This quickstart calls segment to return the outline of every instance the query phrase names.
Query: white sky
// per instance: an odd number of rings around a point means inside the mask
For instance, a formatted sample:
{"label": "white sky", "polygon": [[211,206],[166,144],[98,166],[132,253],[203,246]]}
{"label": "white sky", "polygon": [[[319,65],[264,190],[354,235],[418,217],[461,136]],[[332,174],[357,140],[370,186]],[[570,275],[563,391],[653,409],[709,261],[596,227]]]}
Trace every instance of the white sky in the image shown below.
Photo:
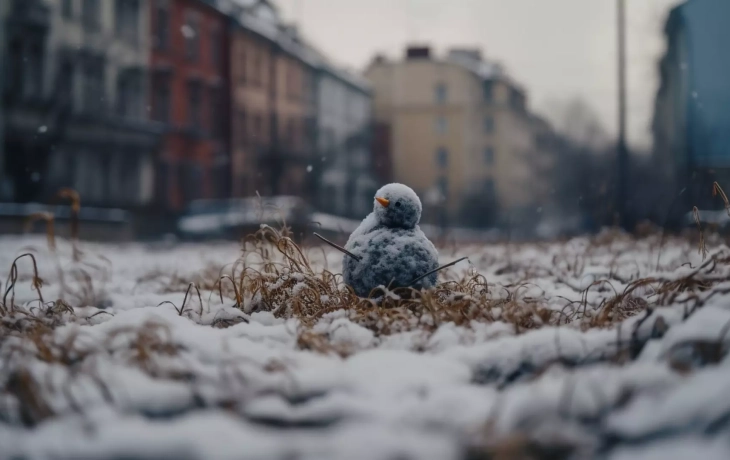
{"label": "white sky", "polygon": [[[510,74],[526,88],[531,106],[535,111],[550,118],[552,106],[580,96],[596,111],[609,133],[615,135],[617,114],[616,92],[616,0],[274,0],[287,21],[296,21],[304,35],[336,62],[362,71],[375,53],[380,52],[392,57],[401,57],[405,44],[413,42],[427,42],[440,51],[455,45],[480,46],[485,56],[503,63]],[[657,81],[657,62],[664,49],[662,30],[667,11],[680,0],[627,0],[627,16],[628,108],[629,140],[632,146],[642,148],[650,146],[651,139],[649,130]]]}

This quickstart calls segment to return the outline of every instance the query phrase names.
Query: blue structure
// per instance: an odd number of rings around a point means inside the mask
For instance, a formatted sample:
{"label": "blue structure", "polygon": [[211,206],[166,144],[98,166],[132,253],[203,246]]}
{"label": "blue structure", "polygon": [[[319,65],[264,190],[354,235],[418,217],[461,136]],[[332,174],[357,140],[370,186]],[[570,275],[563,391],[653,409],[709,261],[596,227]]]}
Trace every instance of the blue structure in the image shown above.
{"label": "blue structure", "polygon": [[653,126],[655,159],[675,193],[685,187],[689,187],[687,197],[695,206],[707,201],[705,195],[710,196],[712,181],[719,180],[722,186],[725,180],[730,178],[730,40],[730,0],[690,0],[672,9],[666,22],[667,52],[660,64],[661,85],[656,98]]}

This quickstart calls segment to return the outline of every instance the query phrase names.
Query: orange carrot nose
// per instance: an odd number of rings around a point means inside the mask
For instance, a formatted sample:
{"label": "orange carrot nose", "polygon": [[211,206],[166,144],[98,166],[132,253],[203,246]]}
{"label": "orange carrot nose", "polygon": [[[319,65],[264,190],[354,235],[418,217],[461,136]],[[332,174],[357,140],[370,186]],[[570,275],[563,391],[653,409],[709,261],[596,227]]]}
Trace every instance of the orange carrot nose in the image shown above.
{"label": "orange carrot nose", "polygon": [[384,207],[388,207],[389,203],[389,200],[385,198],[379,197],[374,198]]}

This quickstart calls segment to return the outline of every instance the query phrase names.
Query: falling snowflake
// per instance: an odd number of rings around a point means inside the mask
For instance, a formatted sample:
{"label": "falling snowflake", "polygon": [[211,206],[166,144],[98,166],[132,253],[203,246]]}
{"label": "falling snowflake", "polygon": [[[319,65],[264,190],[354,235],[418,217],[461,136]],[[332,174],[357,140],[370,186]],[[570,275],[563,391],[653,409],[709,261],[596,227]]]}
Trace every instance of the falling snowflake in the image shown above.
{"label": "falling snowflake", "polygon": [[43,133],[47,132],[47,126],[45,125],[43,125],[38,127],[38,131],[39,133]]}
{"label": "falling snowflake", "polygon": [[196,33],[194,29],[190,26],[186,24],[181,27],[181,32],[183,36],[187,39],[191,39],[195,37]]}
{"label": "falling snowflake", "polygon": [[311,171],[312,173],[313,167],[311,164],[307,166],[306,170],[309,174]]}

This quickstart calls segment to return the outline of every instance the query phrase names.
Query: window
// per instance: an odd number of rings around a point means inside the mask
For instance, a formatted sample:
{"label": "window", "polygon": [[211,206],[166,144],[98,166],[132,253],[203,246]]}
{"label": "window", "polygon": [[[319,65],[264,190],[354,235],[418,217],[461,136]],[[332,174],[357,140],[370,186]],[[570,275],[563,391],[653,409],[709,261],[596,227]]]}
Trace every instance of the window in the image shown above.
{"label": "window", "polygon": [[290,118],[286,124],[286,132],[285,134],[287,143],[290,148],[294,148],[296,145],[296,122],[295,118]]}
{"label": "window", "polygon": [[253,80],[254,84],[258,85],[262,84],[264,80],[263,75],[264,71],[263,66],[263,54],[261,50],[255,48],[254,53],[254,57],[253,74],[254,76]]}
{"label": "window", "polygon": [[213,65],[217,67],[221,64],[221,35],[220,30],[217,25],[212,25],[210,32],[210,49],[211,61]]}
{"label": "window", "polygon": [[200,37],[199,33],[200,29],[199,18],[198,14],[191,10],[187,10],[185,17],[185,24],[182,28],[182,33],[185,40],[185,48],[186,58],[191,61],[197,61],[200,47]]}
{"label": "window", "polygon": [[258,113],[254,118],[254,124],[253,135],[256,142],[258,143],[262,142],[263,138],[263,127],[262,116]]}
{"label": "window", "polygon": [[436,155],[437,159],[437,163],[439,167],[444,168],[448,166],[448,152],[446,148],[442,147],[441,147],[437,149]]}
{"label": "window", "polygon": [[10,71],[8,80],[6,83],[9,90],[23,89],[23,63],[24,59],[23,52],[23,44],[22,40],[18,38],[14,38],[8,45],[8,55],[9,57],[8,62]]}
{"label": "window", "polygon": [[294,98],[294,93],[295,67],[290,62],[284,61],[285,85],[286,85],[285,92],[286,96],[289,100]]}
{"label": "window", "polygon": [[139,22],[139,0],[116,0],[115,7],[115,32],[117,36],[131,43],[136,44],[138,40]]}
{"label": "window", "polygon": [[132,70],[120,72],[117,78],[117,114],[126,118],[137,118],[141,115],[142,89],[140,74]]}
{"label": "window", "polygon": [[160,50],[166,50],[169,45],[169,13],[167,0],[156,0],[155,17],[156,24],[155,25],[155,31],[154,42],[156,47]]}
{"label": "window", "polygon": [[62,0],[61,5],[61,10],[62,16],[66,19],[71,19],[73,16],[73,0]]}
{"label": "window", "polygon": [[484,102],[489,103],[493,102],[493,92],[494,86],[492,81],[485,81],[483,84],[483,98]]}
{"label": "window", "polygon": [[221,115],[223,109],[222,105],[221,88],[219,85],[212,85],[209,89],[209,96],[208,100],[209,112],[210,132],[216,137],[223,137],[223,124]]}
{"label": "window", "polygon": [[105,70],[104,65],[104,61],[102,57],[88,57],[84,63],[83,77],[82,104],[82,111],[86,113],[99,113],[103,108],[105,102],[104,85],[104,76]]}
{"label": "window", "polygon": [[153,120],[167,123],[169,121],[170,107],[170,96],[169,75],[166,73],[158,72],[153,76],[152,91],[152,116]]}
{"label": "window", "polygon": [[247,145],[248,141],[248,135],[247,116],[245,110],[240,110],[237,117],[237,131],[238,141],[241,146]]}
{"label": "window", "polygon": [[43,52],[41,44],[37,43],[33,43],[28,48],[28,53],[23,62],[24,66],[23,77],[24,80],[23,91],[25,98],[40,98],[42,94],[43,66]]}
{"label": "window", "polygon": [[240,44],[240,50],[238,59],[239,69],[239,80],[242,85],[246,85],[248,75],[247,74],[248,70],[248,66],[247,59],[248,55],[245,44]]}
{"label": "window", "polygon": [[178,181],[179,189],[182,195],[183,201],[187,203],[193,200],[200,199],[203,195],[203,180],[204,172],[201,166],[191,161],[188,161],[178,166]]}
{"label": "window", "polygon": [[188,122],[190,127],[196,129],[200,129],[202,121],[201,111],[202,107],[202,86],[200,81],[194,80],[188,82]]}
{"label": "window", "polygon": [[442,176],[438,179],[437,186],[441,193],[444,198],[448,197],[448,181],[447,177],[443,176]]}
{"label": "window", "polygon": [[82,0],[82,20],[84,27],[90,30],[98,30],[100,27],[100,13],[101,1],[97,0]]}
{"label": "window", "polygon": [[491,134],[494,130],[494,121],[492,117],[487,115],[484,119],[483,124],[483,128],[485,133],[487,134]]}
{"label": "window", "polygon": [[485,194],[487,198],[494,198],[495,196],[495,187],[493,179],[489,178],[491,179],[486,179],[484,183],[484,194]]}
{"label": "window", "polygon": [[483,150],[484,159],[484,163],[488,165],[492,165],[494,161],[494,149],[491,147],[485,147],[484,152]]}
{"label": "window", "polygon": [[447,130],[447,120],[442,116],[437,116],[435,123],[435,129],[438,134],[445,134]]}
{"label": "window", "polygon": [[8,45],[8,62],[9,64],[7,88],[11,91],[8,96],[14,97],[18,96],[26,99],[36,99],[42,97],[43,67],[43,46],[41,42],[32,40],[29,44],[26,37],[18,37],[12,39]]}
{"label": "window", "polygon": [[70,107],[73,107],[74,93],[74,66],[72,61],[67,57],[63,57],[59,66],[57,79],[58,85],[58,90],[57,92],[64,104],[69,104]]}
{"label": "window", "polygon": [[524,102],[524,96],[517,90],[513,89],[510,94],[510,106],[515,110],[519,112],[523,112],[525,103]]}
{"label": "window", "polygon": [[442,104],[446,102],[447,96],[447,88],[445,84],[443,83],[439,83],[436,85],[435,92],[435,99],[437,104]]}

